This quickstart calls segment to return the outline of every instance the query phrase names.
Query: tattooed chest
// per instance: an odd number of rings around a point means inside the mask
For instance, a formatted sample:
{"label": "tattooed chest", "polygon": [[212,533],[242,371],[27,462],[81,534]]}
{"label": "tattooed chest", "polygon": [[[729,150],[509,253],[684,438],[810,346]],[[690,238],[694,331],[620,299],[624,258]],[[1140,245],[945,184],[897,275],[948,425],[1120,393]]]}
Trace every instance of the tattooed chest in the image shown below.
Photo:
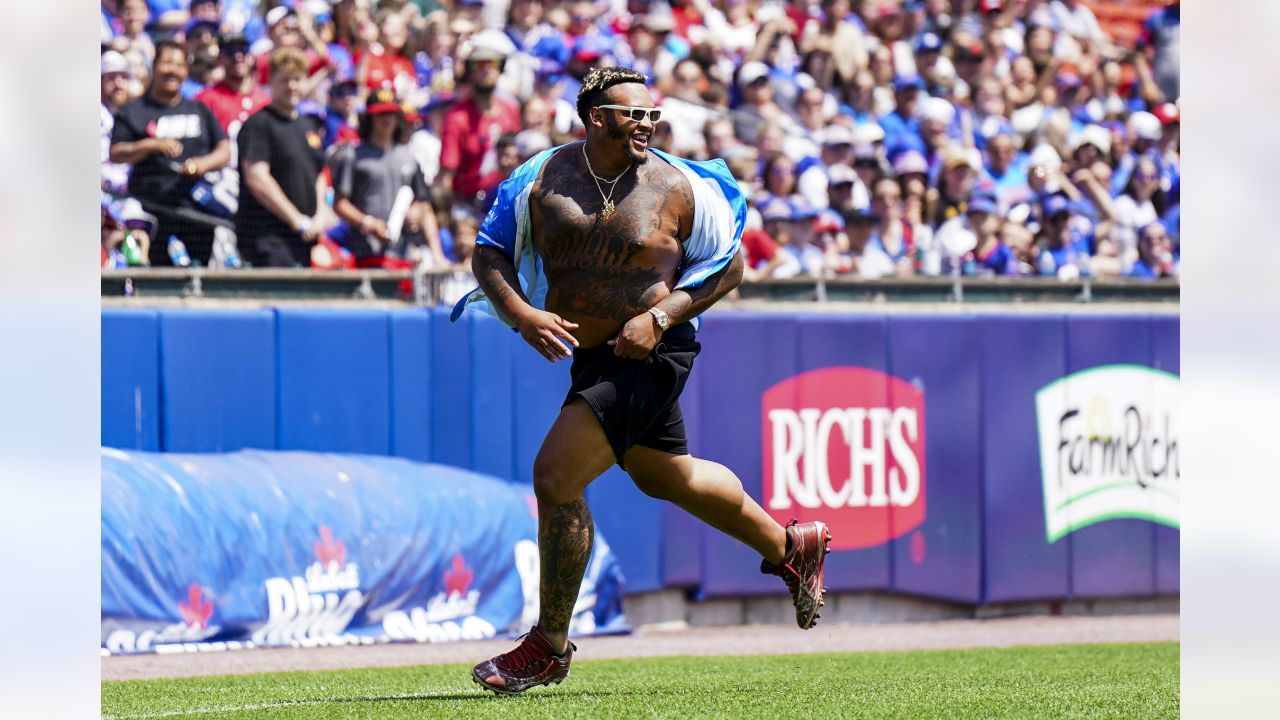
{"label": "tattooed chest", "polygon": [[535,214],[533,242],[543,260],[549,283],[548,303],[560,310],[622,320],[643,312],[668,291],[682,256],[682,250],[678,238],[679,220],[660,193],[635,186],[621,199],[607,221],[601,217],[602,199],[547,192],[539,199]]}

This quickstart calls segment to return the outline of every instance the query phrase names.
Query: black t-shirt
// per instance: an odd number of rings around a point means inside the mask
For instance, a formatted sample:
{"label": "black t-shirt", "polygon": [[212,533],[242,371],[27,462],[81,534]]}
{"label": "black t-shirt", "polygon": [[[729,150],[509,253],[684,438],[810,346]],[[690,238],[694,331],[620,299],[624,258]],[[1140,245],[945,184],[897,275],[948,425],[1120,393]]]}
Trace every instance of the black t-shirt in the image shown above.
{"label": "black t-shirt", "polygon": [[244,123],[237,134],[238,157],[241,165],[239,203],[236,219],[237,230],[241,235],[250,236],[265,234],[296,234],[291,227],[260,204],[247,187],[244,167],[249,160],[268,162],[271,174],[287,197],[300,212],[310,217],[317,212],[316,181],[323,167],[323,125],[319,119],[308,115],[284,116],[269,106],[251,115]]}
{"label": "black t-shirt", "polygon": [[188,177],[175,170],[174,164],[180,165],[187,159],[210,154],[217,144],[228,137],[209,107],[197,101],[183,98],[172,106],[160,105],[146,95],[124,105],[116,115],[111,143],[134,142],[148,138],[177,139],[183,144],[182,155],[173,159],[159,152],[150,154],[132,168],[128,184],[129,193],[141,200],[176,206],[190,199],[191,189],[197,179]]}

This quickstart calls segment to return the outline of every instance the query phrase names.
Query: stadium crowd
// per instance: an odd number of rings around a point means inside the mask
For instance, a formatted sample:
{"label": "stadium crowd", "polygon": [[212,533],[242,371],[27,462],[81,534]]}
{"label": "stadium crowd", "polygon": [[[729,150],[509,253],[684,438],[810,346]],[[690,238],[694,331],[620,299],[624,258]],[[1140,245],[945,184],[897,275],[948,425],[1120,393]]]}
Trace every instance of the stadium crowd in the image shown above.
{"label": "stadium crowd", "polygon": [[801,276],[1020,275],[1165,277],[1179,274],[1179,4],[1147,0],[1108,0],[1142,12],[1133,44],[1109,37],[1090,8],[1105,0],[489,0],[101,0],[102,255],[104,267],[201,263],[223,267],[424,267],[456,270],[458,293],[471,288],[467,270],[477,228],[499,183],[527,157],[584,135],[575,102],[580,80],[592,67],[621,65],[646,73],[663,114],[650,145],[692,159],[723,158],[751,199],[744,244],[749,280]]}

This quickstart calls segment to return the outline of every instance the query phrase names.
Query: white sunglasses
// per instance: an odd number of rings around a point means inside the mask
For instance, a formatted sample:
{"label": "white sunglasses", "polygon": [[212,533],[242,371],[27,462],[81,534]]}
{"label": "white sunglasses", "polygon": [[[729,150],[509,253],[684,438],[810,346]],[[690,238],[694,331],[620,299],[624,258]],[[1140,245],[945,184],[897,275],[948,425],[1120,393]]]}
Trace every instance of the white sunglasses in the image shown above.
{"label": "white sunglasses", "polygon": [[661,113],[661,109],[655,108],[645,108],[633,106],[613,105],[598,105],[600,109],[615,109],[624,111],[627,117],[636,122],[642,122],[647,116],[650,122],[655,123],[660,119]]}

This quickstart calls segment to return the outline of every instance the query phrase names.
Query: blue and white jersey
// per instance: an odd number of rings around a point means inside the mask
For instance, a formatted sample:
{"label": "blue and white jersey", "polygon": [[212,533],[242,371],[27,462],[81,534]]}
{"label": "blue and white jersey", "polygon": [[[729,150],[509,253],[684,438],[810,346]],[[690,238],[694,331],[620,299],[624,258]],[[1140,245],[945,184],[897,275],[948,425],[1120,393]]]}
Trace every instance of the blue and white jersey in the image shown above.
{"label": "blue and white jersey", "polygon": [[[652,153],[682,172],[693,187],[694,217],[690,237],[683,244],[684,258],[677,272],[676,289],[690,289],[698,286],[708,277],[723,269],[738,251],[746,219],[746,199],[723,160],[691,161],[651,148]],[[560,147],[540,152],[520,166],[497,188],[495,200],[478,231],[476,244],[500,249],[512,262],[518,272],[521,288],[534,307],[544,308],[548,285],[541,260],[532,244],[529,195],[543,165]],[[455,306],[450,318],[456,321],[464,309],[477,309],[496,316],[509,326],[514,324],[494,308],[480,288],[463,297]],[[691,321],[697,330],[697,318]]]}

